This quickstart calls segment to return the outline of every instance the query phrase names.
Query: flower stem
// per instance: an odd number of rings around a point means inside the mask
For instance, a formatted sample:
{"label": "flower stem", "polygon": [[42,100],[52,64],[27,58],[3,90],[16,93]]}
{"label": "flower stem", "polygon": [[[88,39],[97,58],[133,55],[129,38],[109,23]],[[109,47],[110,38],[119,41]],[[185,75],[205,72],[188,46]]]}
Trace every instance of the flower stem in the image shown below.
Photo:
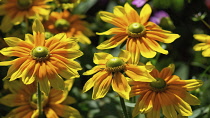
{"label": "flower stem", "polygon": [[120,98],[120,101],[122,109],[123,110],[124,118],[129,118],[129,117],[125,104],[124,100],[121,96]]}
{"label": "flower stem", "polygon": [[202,19],[201,20],[210,30],[210,25],[205,21]]}
{"label": "flower stem", "polygon": [[42,103],[41,94],[42,96],[39,83],[37,81],[37,105],[39,116],[40,117],[42,117],[43,113],[42,115]]}

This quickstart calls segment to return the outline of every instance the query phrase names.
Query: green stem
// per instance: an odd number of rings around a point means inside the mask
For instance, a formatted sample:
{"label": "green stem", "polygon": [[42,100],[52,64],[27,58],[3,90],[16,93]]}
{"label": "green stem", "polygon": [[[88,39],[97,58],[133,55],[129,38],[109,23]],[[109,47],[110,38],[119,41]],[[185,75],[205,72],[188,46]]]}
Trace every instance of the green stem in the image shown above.
{"label": "green stem", "polygon": [[39,83],[37,81],[37,105],[39,116],[40,117],[42,117],[43,113],[42,115],[43,112],[42,111],[42,98],[41,100],[42,95],[41,97],[42,93],[41,92]]}
{"label": "green stem", "polygon": [[120,101],[123,112],[125,118],[129,118],[129,117],[125,104],[124,100],[121,96],[120,99]]}
{"label": "green stem", "polygon": [[210,25],[205,21],[202,19],[201,20],[210,30]]}
{"label": "green stem", "polygon": [[201,78],[202,80],[203,77],[210,68],[210,66],[208,66],[201,75],[200,79]]}

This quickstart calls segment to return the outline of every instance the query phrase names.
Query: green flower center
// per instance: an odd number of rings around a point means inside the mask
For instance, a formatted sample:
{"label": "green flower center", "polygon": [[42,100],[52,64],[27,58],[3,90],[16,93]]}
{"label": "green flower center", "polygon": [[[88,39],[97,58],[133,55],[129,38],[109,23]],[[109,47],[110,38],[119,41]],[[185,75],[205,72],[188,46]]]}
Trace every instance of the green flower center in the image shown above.
{"label": "green flower center", "polygon": [[141,24],[136,22],[131,24],[130,24],[127,29],[128,35],[131,37],[140,37],[145,34],[145,27]]}
{"label": "green flower center", "polygon": [[56,29],[60,31],[67,31],[69,29],[70,25],[70,24],[67,20],[63,19],[60,19],[56,21],[55,24]]}
{"label": "green flower center", "polygon": [[17,0],[17,4],[20,9],[26,9],[30,8],[33,2],[32,0]]}
{"label": "green flower center", "polygon": [[109,59],[106,64],[106,68],[107,66],[106,70],[112,72],[117,72],[121,71],[125,69],[125,62],[121,59],[117,57],[112,57],[114,58]]}
{"label": "green flower center", "polygon": [[35,47],[32,51],[32,57],[36,60],[41,61],[46,60],[49,56],[49,52],[47,48],[42,46],[37,46],[39,47]]}
{"label": "green flower center", "polygon": [[156,78],[157,81],[151,82],[150,85],[154,91],[163,91],[165,89],[166,85],[166,83],[164,79],[160,78]]}

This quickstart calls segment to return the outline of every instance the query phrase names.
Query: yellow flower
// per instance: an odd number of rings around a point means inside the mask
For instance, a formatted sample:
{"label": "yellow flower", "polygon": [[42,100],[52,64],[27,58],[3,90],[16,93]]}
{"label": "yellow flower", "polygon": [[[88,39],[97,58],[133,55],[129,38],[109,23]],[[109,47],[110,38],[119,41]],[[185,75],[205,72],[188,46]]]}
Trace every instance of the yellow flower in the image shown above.
{"label": "yellow flower", "polygon": [[[93,62],[98,65],[89,70],[82,74],[85,75],[91,75],[95,73],[97,73],[95,75],[86,82],[83,88],[83,92],[87,91],[93,87],[93,91],[92,98],[93,99],[103,98],[107,93],[109,90],[111,84],[113,89],[113,90],[119,94],[122,98],[129,99],[129,93],[131,89],[126,78],[123,74],[124,73],[133,80],[140,81],[149,82],[154,81],[154,78],[151,77],[144,66],[140,66],[134,65],[127,63],[130,58],[130,54],[126,50],[122,50],[118,57],[114,57],[110,54],[101,52],[102,53],[96,53],[95,52]],[[140,79],[137,80],[137,78],[142,78],[139,80]]]}
{"label": "yellow flower", "polygon": [[157,42],[157,41],[165,43],[170,43],[174,41],[176,39],[180,37],[178,34],[173,34],[169,31],[163,30],[158,26],[155,23],[148,21],[152,11],[150,6],[147,4],[143,7],[140,13],[140,16],[127,2],[124,6],[124,7],[120,6],[116,6],[114,9],[114,13],[110,13],[105,11],[98,12],[102,20],[106,22],[110,23],[116,26],[116,27],[109,29],[109,30],[102,33],[98,33],[96,34],[103,35],[109,35],[116,34],[111,38],[101,43],[97,48],[98,49],[108,49],[113,48],[121,44],[126,41],[126,50],[128,50],[132,55],[132,61],[133,63],[137,63],[139,62],[140,54],[145,57],[148,58],[152,58],[156,55],[156,51],[157,52],[165,54],[168,54],[168,51],[163,49]]}
{"label": "yellow flower", "polygon": [[63,32],[64,33],[66,33],[67,37],[75,37],[79,40],[78,41],[84,44],[90,44],[91,42],[89,38],[87,37],[95,35],[94,34],[91,30],[87,28],[87,22],[82,20],[82,16],[78,15],[74,15],[67,11],[68,10],[63,10],[65,11],[58,13],[60,12],[52,12],[48,20],[45,22],[44,23],[45,28],[50,32],[55,34]]}
{"label": "yellow flower", "polygon": [[60,7],[60,6],[64,9],[70,9],[71,10],[78,5],[81,1],[82,0],[55,0],[57,6]]}
{"label": "yellow flower", "polygon": [[193,35],[194,38],[199,41],[203,43],[196,44],[193,48],[195,51],[203,51],[202,54],[204,57],[210,57],[210,36],[205,34],[197,34]]}
{"label": "yellow flower", "polygon": [[150,73],[155,79],[156,77],[156,81],[152,82],[139,82],[135,81],[131,82],[131,96],[141,95],[137,102],[134,109],[132,114],[133,116],[134,117],[140,113],[145,113],[147,116],[147,118],[160,118],[160,111],[162,111],[164,116],[168,118],[177,118],[177,116],[188,116],[192,115],[192,110],[190,106],[191,105],[197,105],[201,104],[197,97],[193,95],[188,92],[196,89],[202,85],[203,84],[201,80],[192,79],[190,80],[182,80],[176,75],[172,75],[174,71],[175,65],[171,64],[160,72],[156,69],[153,69]]}
{"label": "yellow flower", "polygon": [[3,32],[7,32],[11,29],[13,25],[17,25],[24,21],[26,19],[31,19],[37,17],[41,17],[49,15],[50,11],[49,8],[51,7],[46,3],[53,0],[6,0],[6,2],[2,5],[0,5],[0,15],[4,15],[4,16],[1,23],[0,28]]}
{"label": "yellow flower", "polygon": [[[29,85],[25,85],[20,81],[11,81],[13,82],[8,82],[6,83],[12,93],[5,96],[0,99],[0,104],[3,104],[10,107],[15,107],[14,109],[9,112],[6,116],[8,118],[38,118],[37,99],[36,88],[36,83],[33,83]],[[60,117],[69,118],[81,118],[79,111],[72,107],[67,104],[72,104],[76,102],[76,100],[72,97],[68,96],[68,91],[65,90],[63,91],[55,89],[52,88],[50,91],[49,96],[42,95],[42,105],[43,112],[46,116],[48,118],[56,118]]]}
{"label": "yellow flower", "polygon": [[30,84],[35,81],[39,82],[41,91],[48,95],[51,86],[57,89],[63,89],[64,82],[62,78],[71,79],[79,76],[77,70],[80,70],[81,68],[80,64],[73,59],[80,57],[83,53],[79,49],[78,43],[74,41],[74,39],[67,38],[65,34],[62,33],[50,38],[46,41],[44,35],[44,30],[43,26],[39,20],[35,20],[32,27],[33,31],[33,35],[29,34],[25,34],[25,41],[15,37],[4,38],[6,42],[10,47],[0,50],[0,53],[6,56],[13,56],[17,57],[16,59],[9,61],[0,62],[0,66],[7,66],[11,65],[8,71],[7,75],[3,80],[10,78],[10,82],[18,78],[21,78],[24,84]]}

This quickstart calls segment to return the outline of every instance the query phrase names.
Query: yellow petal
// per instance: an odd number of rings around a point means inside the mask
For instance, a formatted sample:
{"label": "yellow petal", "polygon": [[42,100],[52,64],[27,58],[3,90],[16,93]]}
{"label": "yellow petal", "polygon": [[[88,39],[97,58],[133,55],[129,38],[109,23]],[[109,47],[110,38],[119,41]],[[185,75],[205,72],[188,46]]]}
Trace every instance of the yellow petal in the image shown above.
{"label": "yellow petal", "polygon": [[49,78],[41,78],[43,79],[38,79],[39,85],[40,85],[40,89],[47,97],[49,95],[50,89],[50,83],[48,79]]}
{"label": "yellow petal", "polygon": [[89,90],[94,86],[96,81],[99,79],[100,79],[100,77],[106,73],[104,70],[103,72],[99,72],[94,75],[93,76],[93,77],[88,80],[85,84],[83,88],[83,92],[85,92]]}
{"label": "yellow petal", "polygon": [[29,34],[25,34],[25,41],[31,44],[35,43],[34,42],[34,38],[33,35]]}
{"label": "yellow petal", "polygon": [[62,117],[69,118],[82,118],[79,112],[79,111],[72,107],[66,105],[58,104],[55,104],[51,105],[51,107],[57,115]]}
{"label": "yellow petal", "polygon": [[177,113],[173,105],[168,105],[170,106],[163,106],[162,109],[164,116],[166,116],[168,118],[177,118]]}
{"label": "yellow petal", "polygon": [[4,55],[5,56],[13,56],[13,51],[14,47],[5,47],[7,48],[2,48],[4,49],[0,50],[0,53]]}
{"label": "yellow petal", "polygon": [[130,53],[126,50],[121,50],[121,51],[118,57],[124,60],[124,62],[127,62],[130,58],[131,57]]}
{"label": "yellow petal", "polygon": [[160,110],[156,110],[152,109],[151,111],[146,114],[147,118],[160,118]]}
{"label": "yellow petal", "polygon": [[19,43],[23,41],[24,40],[19,39],[21,38],[13,37],[8,37],[3,39],[5,40],[5,41],[8,45],[9,46],[11,47],[18,46]]}
{"label": "yellow petal", "polygon": [[95,48],[99,49],[107,49],[114,48],[121,44],[128,38],[127,34],[119,34],[115,35],[111,38],[103,42]]}
{"label": "yellow petal", "polygon": [[13,26],[13,24],[11,22],[11,18],[7,15],[5,15],[2,20],[1,23],[0,28],[3,33],[5,33],[11,30]]}
{"label": "yellow petal", "polygon": [[128,65],[130,66],[126,66],[126,71],[125,72],[127,76],[128,76],[135,81],[148,82],[156,81],[155,80],[148,72],[145,68],[145,67],[140,66]]}
{"label": "yellow petal", "polygon": [[48,79],[50,83],[51,86],[56,89],[60,90],[64,90],[65,86],[64,81],[59,75],[56,75],[52,78],[47,77],[50,79]]}
{"label": "yellow petal", "polygon": [[144,44],[151,48],[153,50],[163,54],[168,54],[168,51],[163,49],[156,41],[146,38],[142,37],[142,42],[143,40]]}
{"label": "yellow petal", "polygon": [[131,88],[128,83],[124,75],[119,72],[116,72],[114,75],[114,77],[112,83],[112,87],[114,91],[118,93],[121,97],[129,100],[129,94],[131,90]]}
{"label": "yellow petal", "polygon": [[197,40],[201,42],[204,42],[205,43],[210,41],[210,36],[205,34],[194,34],[193,37]]}
{"label": "yellow petal", "polygon": [[32,26],[33,34],[35,34],[39,32],[40,33],[44,33],[45,31],[43,26],[40,20],[36,19],[35,19]]}
{"label": "yellow petal", "polygon": [[[140,22],[138,12],[137,14],[136,10],[134,10],[127,2],[124,6],[124,7],[126,14],[129,24],[135,22]],[[142,24],[144,24],[143,22]]]}
{"label": "yellow petal", "polygon": [[126,33],[125,28],[112,28],[104,32],[100,33],[95,33],[98,35],[110,35],[114,34],[125,33],[125,31]]}
{"label": "yellow petal", "polygon": [[205,57],[210,57],[210,48],[207,49],[202,52],[202,55]]}
{"label": "yellow petal", "polygon": [[142,24],[146,23],[148,20],[152,12],[152,10],[149,4],[145,4],[141,10],[140,15],[140,20]]}
{"label": "yellow petal", "polygon": [[[84,75],[91,75],[101,70],[101,66],[94,66],[92,69],[87,71],[82,74]],[[104,66],[104,68],[105,68],[105,67]]]}
{"label": "yellow petal", "polygon": [[187,103],[183,100],[177,96],[175,97],[179,98],[180,102],[178,104],[174,104],[174,106],[177,112],[183,116],[191,116],[192,114],[192,110],[189,104]]}
{"label": "yellow petal", "polygon": [[44,111],[45,114],[47,118],[58,118],[58,117],[55,111],[51,108],[46,108]]}
{"label": "yellow petal", "polygon": [[129,61],[130,65],[131,64],[137,65],[139,63],[140,57],[140,50],[137,44],[137,40],[133,38],[129,38],[127,41],[126,46],[126,50],[128,50],[129,51],[131,55],[131,59]]}
{"label": "yellow petal", "polygon": [[193,105],[200,105],[200,100],[195,96],[187,92],[186,93],[186,97],[184,98],[184,102],[185,100],[188,104]]}
{"label": "yellow petal", "polygon": [[186,87],[187,90],[190,91],[194,90],[203,85],[203,81],[201,80],[195,79],[192,79],[188,80],[182,80],[187,84],[183,87]]}
{"label": "yellow petal", "polygon": [[112,74],[110,73],[105,72],[102,76],[101,74],[101,77],[95,82],[93,90],[92,99],[96,99],[103,98],[107,93],[108,92],[111,85],[112,79]]}
{"label": "yellow petal", "polygon": [[112,55],[108,53],[101,52],[99,53],[94,53],[93,62],[96,64],[106,64],[107,60],[113,57]]}
{"label": "yellow petal", "polygon": [[125,27],[126,25],[127,24],[123,24],[125,23],[121,21],[125,21],[123,20],[125,19],[117,17],[112,13],[111,13],[104,11],[100,11],[99,14],[101,19],[106,22],[110,23],[118,27]]}
{"label": "yellow petal", "polygon": [[205,43],[200,43],[198,44],[197,44],[192,48],[196,51],[200,51],[205,50],[209,48],[210,48],[210,45],[209,45]]}
{"label": "yellow petal", "polygon": [[152,50],[149,46],[142,41],[140,40],[135,41],[137,42],[137,45],[139,48],[141,55],[147,58],[153,58],[156,54],[156,52]]}

